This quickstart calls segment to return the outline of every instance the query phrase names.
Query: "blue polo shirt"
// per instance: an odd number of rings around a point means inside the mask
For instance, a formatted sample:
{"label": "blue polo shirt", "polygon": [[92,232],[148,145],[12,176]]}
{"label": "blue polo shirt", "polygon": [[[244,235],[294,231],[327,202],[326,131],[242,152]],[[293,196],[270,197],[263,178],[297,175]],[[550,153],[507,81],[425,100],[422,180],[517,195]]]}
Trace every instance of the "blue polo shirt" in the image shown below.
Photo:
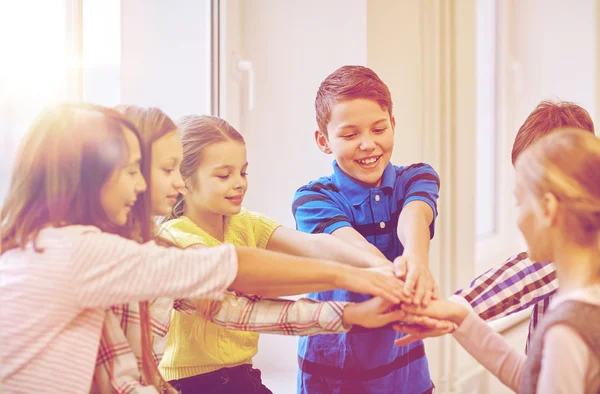
{"label": "blue polo shirt", "polygon": [[[381,187],[369,188],[359,184],[342,172],[335,160],[333,164],[334,173],[329,177],[322,177],[300,188],[295,194],[292,208],[298,230],[309,233],[330,233],[342,227],[352,226],[391,261],[403,253],[403,247],[397,235],[397,225],[400,212],[407,203],[418,200],[430,205],[436,218],[439,187],[439,177],[432,167],[423,163],[400,167],[389,164],[383,173]],[[432,387],[423,343],[419,341],[405,347],[394,346],[394,340],[403,336],[387,326],[376,329],[366,329],[357,327],[347,334],[300,337],[299,345],[298,393],[307,394],[367,394],[382,394],[393,393],[418,394],[426,392]],[[370,296],[337,289],[332,291],[308,294],[310,298],[325,301],[333,300],[359,302],[367,300]],[[430,227],[431,238],[434,233],[433,221]]]}

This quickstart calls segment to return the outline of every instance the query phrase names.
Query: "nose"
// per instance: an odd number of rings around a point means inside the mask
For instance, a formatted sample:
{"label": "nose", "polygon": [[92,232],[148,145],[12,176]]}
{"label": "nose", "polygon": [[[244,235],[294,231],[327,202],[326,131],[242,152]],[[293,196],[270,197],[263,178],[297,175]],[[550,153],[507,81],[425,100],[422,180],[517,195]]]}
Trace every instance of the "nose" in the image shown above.
{"label": "nose", "polygon": [[185,188],[185,183],[179,171],[178,173],[177,171],[176,178],[174,179],[173,186],[177,191],[179,191],[184,188]]}
{"label": "nose", "polygon": [[239,175],[235,178],[235,182],[233,186],[235,190],[243,190],[246,188],[247,184],[247,179],[244,177],[240,175]]}
{"label": "nose", "polygon": [[135,192],[138,194],[140,194],[146,191],[147,187],[147,184],[145,179],[141,173],[139,175],[139,179],[137,180],[135,188]]}
{"label": "nose", "polygon": [[365,134],[362,138],[360,144],[360,149],[364,151],[373,150],[375,147],[375,143],[373,139],[370,134],[371,133],[365,133]]}

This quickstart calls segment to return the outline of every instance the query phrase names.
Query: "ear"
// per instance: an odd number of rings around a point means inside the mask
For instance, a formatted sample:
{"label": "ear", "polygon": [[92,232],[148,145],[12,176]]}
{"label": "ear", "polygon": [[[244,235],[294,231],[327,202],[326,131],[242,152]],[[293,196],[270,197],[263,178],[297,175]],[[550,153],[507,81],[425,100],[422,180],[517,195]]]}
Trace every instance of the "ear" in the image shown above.
{"label": "ear", "polygon": [[550,193],[545,193],[542,198],[541,205],[543,217],[543,222],[547,227],[551,227],[556,224],[559,212],[559,204],[558,200],[554,194]]}
{"label": "ear", "polygon": [[392,126],[392,130],[395,131],[396,122],[395,121],[395,117],[392,115],[390,118]]}
{"label": "ear", "polygon": [[329,146],[328,139],[325,135],[324,135],[318,130],[317,129],[314,133],[315,140],[319,149],[323,152],[327,154],[331,154],[332,152]]}

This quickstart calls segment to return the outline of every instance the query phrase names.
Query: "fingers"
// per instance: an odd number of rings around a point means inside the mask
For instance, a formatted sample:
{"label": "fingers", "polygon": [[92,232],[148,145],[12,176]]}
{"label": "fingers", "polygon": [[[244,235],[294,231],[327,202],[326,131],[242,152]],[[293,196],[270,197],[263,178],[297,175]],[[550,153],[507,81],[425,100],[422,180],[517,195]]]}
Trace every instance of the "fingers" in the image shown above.
{"label": "fingers", "polygon": [[424,315],[425,313],[424,308],[418,305],[416,305],[402,304],[401,306],[402,310],[414,315]]}
{"label": "fingers", "polygon": [[435,299],[439,299],[439,288],[436,282],[434,282],[433,285],[432,299],[437,300]]}
{"label": "fingers", "polygon": [[427,284],[428,284],[426,279],[424,279],[426,278],[422,276],[417,280],[415,293],[413,301],[415,305],[423,305],[426,288]]}
{"label": "fingers", "polygon": [[375,280],[369,282],[370,290],[368,293],[373,295],[378,296],[392,303],[396,304],[401,302],[402,290],[401,284],[399,283],[397,279],[393,278],[386,277],[381,274],[375,274],[377,275]]}
{"label": "fingers", "polygon": [[379,325],[377,326],[383,326],[394,322],[403,321],[407,313],[401,310],[395,310],[381,315],[377,318]]}
{"label": "fingers", "polygon": [[407,273],[404,287],[404,291],[405,295],[410,296],[412,296],[418,277],[418,274],[414,271],[416,270],[411,270]]}
{"label": "fingers", "polygon": [[395,346],[406,346],[414,342],[418,341],[422,339],[418,336],[409,334],[402,337],[394,341]]}
{"label": "fingers", "polygon": [[394,265],[395,273],[398,278],[405,279],[407,272],[407,263],[406,259],[401,256],[394,260]]}

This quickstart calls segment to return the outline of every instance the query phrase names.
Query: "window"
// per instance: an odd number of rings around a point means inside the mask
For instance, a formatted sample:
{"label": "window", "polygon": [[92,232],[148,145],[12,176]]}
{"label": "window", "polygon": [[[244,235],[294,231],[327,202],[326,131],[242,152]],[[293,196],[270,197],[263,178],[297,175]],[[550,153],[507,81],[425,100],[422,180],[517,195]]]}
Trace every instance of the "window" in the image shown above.
{"label": "window", "polygon": [[0,188],[0,201],[3,201],[8,187],[14,154],[20,140],[42,109],[48,105],[70,99],[68,92],[69,60],[67,53],[67,42],[72,31],[67,20],[67,4],[65,0],[51,0],[36,3],[36,11],[32,13],[30,2],[3,2],[0,6],[0,14],[3,18],[0,34],[4,37],[14,37],[19,39],[7,39],[3,41],[3,59],[0,66],[0,85],[2,89],[0,124]]}
{"label": "window", "polygon": [[214,112],[213,90],[219,83],[213,83],[214,67],[218,67],[218,62],[213,62],[213,5],[217,1],[205,0],[180,0],[175,8],[168,2],[148,2],[140,0],[104,0],[100,1],[64,0],[35,1],[35,12],[31,12],[31,2],[5,2],[0,5],[0,32],[3,37],[17,37],[11,40],[5,40],[4,57],[0,65],[0,114],[0,201],[4,200],[10,178],[10,170],[19,141],[42,109],[54,103],[81,100],[107,106],[123,103],[159,107],[175,120],[185,114],[210,114]]}

